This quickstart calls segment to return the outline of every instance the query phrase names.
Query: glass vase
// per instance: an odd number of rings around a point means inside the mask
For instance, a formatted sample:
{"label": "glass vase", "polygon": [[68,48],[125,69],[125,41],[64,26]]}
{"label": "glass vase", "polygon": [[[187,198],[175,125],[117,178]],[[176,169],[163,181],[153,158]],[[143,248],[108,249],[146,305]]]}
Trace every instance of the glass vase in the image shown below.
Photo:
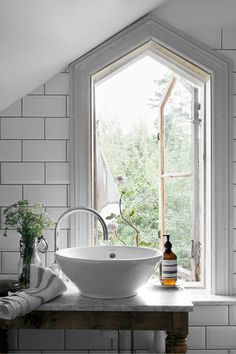
{"label": "glass vase", "polygon": [[21,237],[20,244],[20,258],[18,268],[18,282],[21,288],[25,289],[29,288],[30,284],[30,265],[33,264],[40,266],[41,266],[41,261],[38,253],[37,246],[38,241],[37,237],[36,239],[25,240]]}

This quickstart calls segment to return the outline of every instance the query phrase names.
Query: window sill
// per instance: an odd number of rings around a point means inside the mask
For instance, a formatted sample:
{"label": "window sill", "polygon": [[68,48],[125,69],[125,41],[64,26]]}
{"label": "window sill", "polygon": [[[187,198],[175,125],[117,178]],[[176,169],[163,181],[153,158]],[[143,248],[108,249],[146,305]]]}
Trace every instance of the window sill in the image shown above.
{"label": "window sill", "polygon": [[223,295],[215,295],[211,294],[208,290],[204,289],[198,289],[194,288],[196,289],[184,289],[185,293],[189,299],[193,302],[194,306],[201,305],[233,305],[231,304],[236,305],[236,296],[234,295],[229,296]]}
{"label": "window sill", "polygon": [[[180,291],[184,291],[184,295],[192,302],[194,306],[215,305],[236,305],[236,295],[217,295],[211,294],[209,290],[198,285],[201,285],[199,284],[186,282],[188,283],[177,282],[177,285],[176,290]],[[162,287],[159,280],[155,280],[151,279],[148,283],[158,285],[161,289]]]}

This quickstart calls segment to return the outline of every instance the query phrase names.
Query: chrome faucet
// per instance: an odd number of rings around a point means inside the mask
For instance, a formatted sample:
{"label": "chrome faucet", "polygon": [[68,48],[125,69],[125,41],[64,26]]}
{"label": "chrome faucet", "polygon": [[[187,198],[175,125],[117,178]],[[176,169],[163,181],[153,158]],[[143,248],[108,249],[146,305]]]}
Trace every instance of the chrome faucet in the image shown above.
{"label": "chrome faucet", "polygon": [[63,213],[59,218],[56,225],[55,230],[54,247],[54,251],[55,253],[58,249],[58,239],[60,228],[62,222],[66,217],[78,212],[82,211],[90,213],[96,216],[100,222],[103,230],[103,238],[104,240],[108,240],[108,231],[107,226],[104,219],[102,217],[97,211],[91,208],[80,206],[82,207],[78,207],[72,208]]}

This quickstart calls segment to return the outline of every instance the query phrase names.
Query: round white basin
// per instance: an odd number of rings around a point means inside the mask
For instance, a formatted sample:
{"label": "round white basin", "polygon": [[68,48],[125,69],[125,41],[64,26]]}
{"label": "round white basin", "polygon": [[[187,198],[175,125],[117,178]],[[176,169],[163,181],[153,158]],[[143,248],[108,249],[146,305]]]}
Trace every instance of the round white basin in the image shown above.
{"label": "round white basin", "polygon": [[56,260],[64,273],[78,288],[81,294],[88,297],[108,299],[129,297],[135,295],[138,288],[145,284],[158,266],[162,257],[162,253],[156,249],[137,247],[113,246],[88,246],[84,247],[80,247],[63,249],[56,252]]}

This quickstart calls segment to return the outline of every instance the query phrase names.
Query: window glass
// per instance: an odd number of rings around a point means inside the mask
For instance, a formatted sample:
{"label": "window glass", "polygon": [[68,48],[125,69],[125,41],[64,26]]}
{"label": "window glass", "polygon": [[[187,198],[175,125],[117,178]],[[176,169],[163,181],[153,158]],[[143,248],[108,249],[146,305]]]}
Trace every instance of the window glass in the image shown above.
{"label": "window glass", "polygon": [[[95,87],[95,124],[96,136],[95,175],[95,206],[107,221],[109,227],[111,240],[114,244],[135,245],[161,248],[163,244],[163,235],[167,233],[171,235],[174,250],[179,258],[179,273],[188,281],[194,280],[191,258],[192,241],[194,237],[192,225],[193,217],[199,218],[198,213],[192,212],[194,193],[192,186],[192,176],[199,173],[197,165],[193,163],[194,100],[192,93],[192,85],[189,81],[175,73],[152,57],[145,55],[132,61],[111,74],[96,82]],[[171,89],[168,94],[168,88],[174,77],[174,81]],[[102,241],[101,233],[99,233],[98,243]],[[161,134],[161,116],[163,123],[163,130]],[[161,143],[165,146],[161,154]],[[194,144],[200,144],[197,139]],[[163,169],[160,168],[163,163]]]}

